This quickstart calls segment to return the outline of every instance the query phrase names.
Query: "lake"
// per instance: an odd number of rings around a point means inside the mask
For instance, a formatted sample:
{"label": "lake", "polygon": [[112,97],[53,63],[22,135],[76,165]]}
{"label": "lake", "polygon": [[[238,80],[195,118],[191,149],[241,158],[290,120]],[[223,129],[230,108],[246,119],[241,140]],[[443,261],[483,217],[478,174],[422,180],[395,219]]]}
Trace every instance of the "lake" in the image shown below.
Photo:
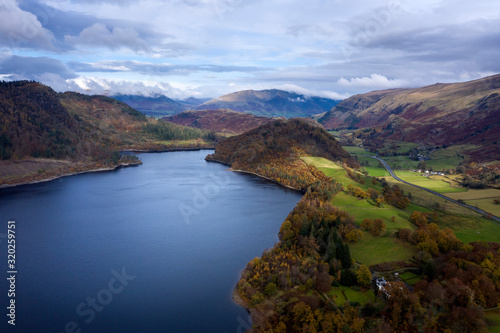
{"label": "lake", "polygon": [[[62,178],[54,181],[0,190],[0,266],[2,277],[0,285],[1,319],[0,332],[91,332],[96,333],[131,332],[242,332],[251,326],[247,311],[232,302],[232,293],[242,270],[250,260],[275,244],[280,225],[301,198],[300,194],[253,176],[231,172],[223,165],[205,162],[204,158],[211,150],[137,155],[144,161],[141,166],[100,173],[91,173]],[[7,241],[7,223],[10,219],[16,222],[16,327],[7,324]]]}

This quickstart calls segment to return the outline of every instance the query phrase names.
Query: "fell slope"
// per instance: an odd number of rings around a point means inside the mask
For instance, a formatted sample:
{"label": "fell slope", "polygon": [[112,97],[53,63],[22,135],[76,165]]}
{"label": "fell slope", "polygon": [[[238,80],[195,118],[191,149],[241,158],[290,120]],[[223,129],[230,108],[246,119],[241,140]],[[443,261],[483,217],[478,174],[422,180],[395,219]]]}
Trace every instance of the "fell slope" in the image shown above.
{"label": "fell slope", "polygon": [[272,118],[255,116],[251,114],[238,112],[226,109],[219,109],[216,110],[185,111],[175,115],[162,118],[164,120],[180,125],[193,127],[228,134],[240,134],[272,121]]}
{"label": "fell slope", "polygon": [[222,96],[204,103],[197,108],[197,110],[222,109],[230,109],[239,112],[251,113],[258,116],[275,117],[284,117],[288,118],[309,116],[327,111],[340,101],[318,97],[310,97],[295,93],[273,89],[259,91],[249,90],[241,91]]}
{"label": "fell slope", "polygon": [[378,91],[354,96],[341,102],[324,115],[319,121],[328,129],[351,128],[357,129],[364,128],[376,128],[375,139],[386,139],[435,145],[473,144],[481,146],[474,154],[478,157],[500,159],[500,149],[497,143],[500,123],[500,74],[478,80],[463,83],[439,84],[413,89],[398,89]]}
{"label": "fell slope", "polygon": [[225,139],[217,145],[214,154],[207,156],[207,160],[220,162],[230,166],[234,169],[256,173],[293,188],[303,190],[316,181],[324,180],[325,176],[315,168],[309,166],[300,159],[301,156],[308,155],[324,157],[334,161],[342,161],[354,166],[358,164],[351,157],[339,144],[332,135],[328,133],[314,121],[294,118],[287,120],[276,120],[261,126],[243,134]]}
{"label": "fell slope", "polygon": [[145,140],[141,134],[142,128],[148,121],[145,115],[126,104],[115,99],[103,96],[90,96],[73,92],[66,92],[59,95],[61,105],[72,115],[79,121],[84,130],[92,136],[93,140],[105,145],[122,146],[135,143]]}

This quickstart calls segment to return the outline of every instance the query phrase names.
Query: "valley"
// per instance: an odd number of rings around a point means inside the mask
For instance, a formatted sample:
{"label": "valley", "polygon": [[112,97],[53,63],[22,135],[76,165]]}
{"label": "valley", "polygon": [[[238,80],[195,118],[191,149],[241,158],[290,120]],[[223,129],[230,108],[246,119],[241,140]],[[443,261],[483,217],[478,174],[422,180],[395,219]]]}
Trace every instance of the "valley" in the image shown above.
{"label": "valley", "polygon": [[[3,95],[2,160],[0,164],[0,179],[3,186],[38,182],[72,174],[109,170],[143,163],[136,156],[122,152],[159,152],[215,148],[214,153],[206,156],[206,161],[224,164],[232,170],[256,175],[302,193],[303,197],[281,225],[278,243],[247,264],[234,291],[234,301],[251,312],[254,332],[314,329],[347,328],[356,331],[388,328],[393,331],[423,327],[439,330],[461,326],[471,331],[481,331],[495,319],[494,309],[500,299],[497,272],[500,263],[498,238],[500,227],[488,214],[472,211],[461,202],[497,216],[500,201],[497,177],[498,162],[493,152],[486,161],[484,151],[494,152],[486,136],[484,145],[472,139],[448,145],[433,145],[426,141],[404,141],[388,134],[388,127],[336,128],[328,132],[316,120],[304,118],[269,118],[225,109],[186,111],[161,119],[148,117],[127,105],[109,97],[67,93],[57,94],[47,87],[33,82],[4,83]],[[388,281],[386,290],[372,285],[372,277]],[[441,296],[455,294],[461,285],[459,296],[469,295],[469,301]],[[460,274],[463,267],[476,273]],[[431,293],[437,285],[442,291],[436,295]],[[331,109],[346,108],[343,102]],[[332,119],[327,113],[319,120]],[[404,306],[406,314],[396,311]],[[454,261],[458,256],[464,264]],[[472,316],[457,316],[470,312]],[[445,315],[435,317],[437,311]],[[394,171],[389,172],[383,163]]]}

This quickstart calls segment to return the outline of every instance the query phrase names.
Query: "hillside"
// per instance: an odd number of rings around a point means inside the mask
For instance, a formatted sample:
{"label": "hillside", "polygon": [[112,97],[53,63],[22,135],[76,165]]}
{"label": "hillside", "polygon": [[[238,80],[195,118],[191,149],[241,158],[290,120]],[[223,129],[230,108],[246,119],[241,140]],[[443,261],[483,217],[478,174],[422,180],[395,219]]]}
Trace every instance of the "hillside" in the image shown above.
{"label": "hillside", "polygon": [[19,82],[0,82],[0,139],[0,160],[21,158],[27,156],[53,158],[76,157],[86,154],[85,146],[93,147],[76,119],[70,115],[60,102],[57,94],[50,88],[34,82],[21,81]]}
{"label": "hillside", "polygon": [[197,107],[197,110],[222,109],[230,109],[239,112],[251,113],[258,116],[275,117],[284,117],[288,118],[309,116],[327,111],[340,101],[318,97],[311,97],[295,93],[273,89],[259,91],[249,90],[241,91],[222,96],[211,100]]}
{"label": "hillside", "polygon": [[9,184],[16,184],[54,178],[61,175],[100,169],[108,169],[123,165],[140,163],[135,156],[121,155],[120,150],[161,151],[171,149],[213,146],[214,133],[152,119],[123,103],[105,96],[91,96],[69,92],[58,94],[50,88],[39,83],[26,81],[0,82],[0,185]]}
{"label": "hillside", "polygon": [[296,189],[303,190],[312,183],[326,179],[324,175],[302,161],[299,157],[308,155],[324,157],[334,161],[342,161],[354,166],[358,163],[350,158],[350,154],[343,150],[334,137],[329,134],[320,126],[312,120],[296,119],[288,120],[276,120],[237,136],[225,139],[218,144],[213,155],[207,156],[207,160],[220,162],[230,166],[234,169],[256,173],[273,180]]}
{"label": "hillside", "polygon": [[180,125],[193,127],[228,134],[240,134],[272,121],[272,118],[255,116],[251,114],[238,112],[226,109],[220,109],[216,110],[185,111],[178,114],[162,118],[162,120],[168,121]]}
{"label": "hillside", "polygon": [[[420,330],[432,332],[451,331],[483,332],[486,327],[485,313],[498,307],[499,294],[495,269],[500,261],[500,244],[485,241],[488,234],[498,234],[498,226],[481,217],[455,212],[453,207],[443,205],[441,210],[431,209],[435,198],[427,198],[422,205],[415,203],[420,194],[412,194],[400,183],[367,176],[350,167],[356,164],[331,135],[311,120],[290,119],[273,121],[243,134],[224,139],[206,159],[230,165],[233,170],[250,172],[304,192],[304,196],[282,224],[279,233],[279,242],[248,263],[235,287],[233,300],[251,312],[253,332],[416,332]],[[467,235],[467,245],[454,234]],[[383,287],[371,278],[383,278]],[[492,229],[488,232],[481,231],[483,227]]]}
{"label": "hillside", "polygon": [[463,83],[439,84],[413,89],[399,89],[376,91],[351,97],[341,102],[324,115],[319,121],[328,129],[337,129],[346,128],[357,129],[370,128],[375,129],[369,139],[375,142],[379,140],[392,140],[427,144],[434,146],[466,144],[478,145],[477,149],[471,153],[476,159],[500,159],[500,148],[497,143],[500,124],[500,74],[478,80]]}
{"label": "hillside", "polygon": [[136,95],[116,95],[112,97],[125,103],[131,107],[149,116],[161,116],[175,114],[193,108],[202,103],[197,103],[197,100],[195,100],[196,105],[189,105],[190,101],[186,102],[187,104],[182,103],[169,98],[163,95],[148,96]]}

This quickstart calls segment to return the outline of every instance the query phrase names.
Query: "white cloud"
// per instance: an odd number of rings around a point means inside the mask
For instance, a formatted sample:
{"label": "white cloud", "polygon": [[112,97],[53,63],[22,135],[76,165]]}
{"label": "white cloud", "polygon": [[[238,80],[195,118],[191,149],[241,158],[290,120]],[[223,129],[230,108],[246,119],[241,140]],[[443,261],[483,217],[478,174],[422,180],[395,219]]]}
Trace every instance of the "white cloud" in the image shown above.
{"label": "white cloud", "polygon": [[60,91],[75,91],[90,94],[108,95],[123,94],[139,95],[148,96],[161,94],[173,98],[180,99],[190,97],[197,97],[201,95],[196,91],[187,86],[184,86],[180,89],[171,84],[166,82],[144,81],[122,80],[117,80],[105,79],[97,77],[86,77],[82,76],[74,79],[69,79],[65,81],[65,86],[57,90]]}
{"label": "white cloud", "polygon": [[279,89],[284,90],[289,92],[293,92],[307,96],[314,96],[323,97],[336,100],[342,100],[351,96],[345,93],[341,94],[333,91],[321,90],[313,90],[304,88],[297,85],[291,84],[285,84],[277,87]]}
{"label": "white cloud", "polygon": [[35,15],[29,12],[20,9],[18,3],[14,0],[3,0],[0,4],[0,44],[14,49],[23,48],[37,48],[45,50],[55,50],[54,44],[55,40],[52,32],[44,28]]}
{"label": "white cloud", "polygon": [[[137,0],[23,0],[22,11],[13,0],[0,0],[0,44],[11,46],[9,52],[21,56],[55,58],[76,73],[114,82],[120,79],[124,82],[110,87],[127,90],[126,85],[137,88],[140,79],[168,83],[176,89],[212,97],[239,90],[280,88],[338,99],[377,89],[420,86],[437,82],[451,82],[480,77],[485,73],[499,73],[500,31],[500,3],[487,0],[424,0],[420,2],[397,0],[310,0],[306,2],[301,0]],[[21,31],[23,18],[39,29],[41,35],[14,46],[10,45],[5,33]],[[37,11],[50,7],[54,9],[46,20]],[[55,44],[59,53],[46,52]],[[106,84],[95,86],[104,92]]]}
{"label": "white cloud", "polygon": [[348,80],[342,77],[337,82],[339,85],[350,88],[358,88],[381,89],[400,88],[408,85],[407,81],[399,79],[389,79],[382,75],[377,74],[373,74],[369,77],[352,78]]}
{"label": "white cloud", "polygon": [[118,50],[122,48],[128,48],[136,52],[151,52],[150,48],[144,40],[140,38],[138,32],[131,28],[126,28],[116,27],[111,30],[103,23],[98,23],[86,28],[77,36],[66,35],[64,41],[72,45],[77,45],[79,44],[89,46],[108,48],[112,50]]}

